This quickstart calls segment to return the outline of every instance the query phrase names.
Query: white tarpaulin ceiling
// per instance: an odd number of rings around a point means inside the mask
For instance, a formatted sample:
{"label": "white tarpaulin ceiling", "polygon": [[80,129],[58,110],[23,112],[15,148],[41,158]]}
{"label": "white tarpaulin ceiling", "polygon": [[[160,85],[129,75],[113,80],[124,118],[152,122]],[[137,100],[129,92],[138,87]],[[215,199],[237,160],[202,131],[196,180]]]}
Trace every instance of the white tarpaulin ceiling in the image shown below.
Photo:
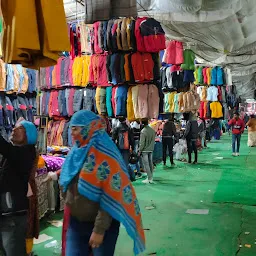
{"label": "white tarpaulin ceiling", "polygon": [[[175,39],[186,43],[186,47],[193,49],[198,56],[198,60],[220,65],[230,67],[232,72],[234,84],[237,86],[238,92],[242,98],[253,98],[255,89],[256,55],[256,0],[137,0],[138,16],[151,16],[161,22],[169,39]],[[83,5],[86,0],[80,2],[80,4],[72,3],[76,1],[68,0],[64,0],[67,17],[71,17],[77,15],[79,18],[84,17]]]}

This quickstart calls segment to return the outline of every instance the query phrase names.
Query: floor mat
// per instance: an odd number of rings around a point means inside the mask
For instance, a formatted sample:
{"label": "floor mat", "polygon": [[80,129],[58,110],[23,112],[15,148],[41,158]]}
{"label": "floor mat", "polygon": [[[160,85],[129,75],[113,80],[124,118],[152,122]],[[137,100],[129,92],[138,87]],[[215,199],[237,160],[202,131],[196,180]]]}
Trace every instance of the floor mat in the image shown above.
{"label": "floor mat", "polygon": [[254,162],[255,164],[256,152],[256,148],[247,148],[244,142],[241,151],[241,157],[237,157],[225,156],[220,165],[222,169],[222,175],[218,184],[216,191],[214,195],[213,202],[224,203],[229,202],[241,204],[246,205],[256,205],[256,170]]}

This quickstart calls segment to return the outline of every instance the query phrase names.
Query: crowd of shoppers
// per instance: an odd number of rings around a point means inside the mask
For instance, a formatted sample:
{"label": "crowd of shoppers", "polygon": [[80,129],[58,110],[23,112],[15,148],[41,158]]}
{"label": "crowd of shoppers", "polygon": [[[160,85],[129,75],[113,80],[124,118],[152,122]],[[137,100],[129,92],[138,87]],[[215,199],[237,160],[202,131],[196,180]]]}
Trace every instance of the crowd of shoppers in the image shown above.
{"label": "crowd of shoppers", "polygon": [[[119,117],[111,126],[108,118],[103,114],[98,116],[91,112],[83,110],[76,113],[70,121],[71,133],[74,143],[70,153],[67,157],[62,169],[47,179],[58,179],[63,190],[65,205],[62,243],[62,255],[71,256],[86,255],[114,255],[116,243],[119,233],[120,223],[123,224],[134,241],[134,253],[144,252],[145,246],[145,241],[138,201],[131,182],[142,177],[141,170],[146,174],[146,179],[141,182],[145,184],[154,184],[154,173],[153,154],[155,146],[156,132],[150,127],[148,119],[137,120],[129,124],[125,117]],[[0,256],[28,255],[28,246],[33,246],[33,238],[38,236],[39,230],[39,225],[37,203],[37,191],[35,181],[35,172],[37,167],[38,157],[35,146],[37,139],[37,131],[35,125],[20,119],[13,130],[9,142],[0,135],[0,152],[1,156],[0,176]],[[208,127],[220,128],[218,120],[214,120],[210,126],[205,121],[198,118],[196,112],[189,114],[183,134],[180,123],[171,116],[163,123],[162,133],[163,165],[167,165],[167,151],[170,158],[170,165],[175,167],[173,152],[174,144],[184,140],[187,146],[188,158],[188,163],[192,163],[192,153],[194,153],[193,164],[198,163],[198,148],[206,147]],[[239,156],[241,136],[245,128],[244,122],[236,112],[233,118],[226,124],[232,129],[232,147],[234,156]],[[248,129],[248,146],[256,146],[256,118],[252,115],[246,125]],[[122,211],[122,216],[118,213]],[[184,143],[180,144],[184,147]]]}

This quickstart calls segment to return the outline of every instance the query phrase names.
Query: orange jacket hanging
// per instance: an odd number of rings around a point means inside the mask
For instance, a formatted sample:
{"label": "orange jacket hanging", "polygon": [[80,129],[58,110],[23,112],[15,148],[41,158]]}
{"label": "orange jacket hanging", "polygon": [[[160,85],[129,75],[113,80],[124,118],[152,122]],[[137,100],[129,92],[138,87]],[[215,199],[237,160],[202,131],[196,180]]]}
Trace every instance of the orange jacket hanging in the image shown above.
{"label": "orange jacket hanging", "polygon": [[35,68],[55,65],[61,51],[70,51],[70,43],[69,41],[64,9],[63,2],[58,0],[36,0],[2,0],[2,9],[5,27],[3,42],[3,53],[4,61],[8,63],[21,64],[28,67]]}

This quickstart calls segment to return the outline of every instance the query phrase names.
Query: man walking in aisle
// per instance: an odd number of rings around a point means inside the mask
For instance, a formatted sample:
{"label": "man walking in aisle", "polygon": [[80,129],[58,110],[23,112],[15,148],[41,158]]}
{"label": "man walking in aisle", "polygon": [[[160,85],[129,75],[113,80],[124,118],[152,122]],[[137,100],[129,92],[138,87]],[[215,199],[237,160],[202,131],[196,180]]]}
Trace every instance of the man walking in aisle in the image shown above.
{"label": "man walking in aisle", "polygon": [[185,137],[187,142],[188,156],[188,163],[192,163],[192,151],[193,153],[194,151],[195,157],[193,164],[197,164],[198,158],[198,152],[196,144],[197,138],[198,140],[200,130],[199,127],[196,114],[191,112],[190,115],[189,120],[186,125],[186,128],[184,136]]}
{"label": "man walking in aisle", "polygon": [[239,118],[239,113],[235,113],[233,119],[230,120],[228,124],[232,129],[232,144],[233,156],[239,156],[239,152],[240,146],[241,135],[244,131],[245,125],[243,120]]}
{"label": "man walking in aisle", "polygon": [[143,181],[142,182],[146,184],[153,184],[153,154],[155,142],[155,132],[148,124],[148,119],[143,119],[142,122],[143,128],[141,132],[140,139],[139,151],[141,155],[142,159],[143,167],[147,174],[147,179]]}
{"label": "man walking in aisle", "polygon": [[173,142],[174,138],[173,138],[176,134],[176,129],[175,125],[173,121],[173,117],[172,115],[164,125],[163,130],[162,140],[163,148],[163,162],[164,166],[166,166],[167,150],[168,147],[168,150],[170,158],[170,162],[172,166],[174,166],[173,153]]}

